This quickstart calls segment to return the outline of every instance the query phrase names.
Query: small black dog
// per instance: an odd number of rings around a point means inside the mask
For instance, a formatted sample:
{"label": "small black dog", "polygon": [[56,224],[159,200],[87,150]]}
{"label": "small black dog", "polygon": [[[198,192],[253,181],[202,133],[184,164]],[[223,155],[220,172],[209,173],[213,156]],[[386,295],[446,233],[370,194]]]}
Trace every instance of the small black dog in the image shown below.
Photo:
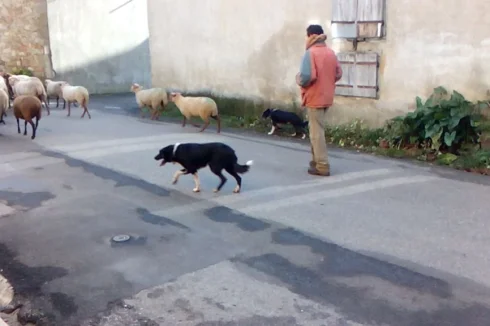
{"label": "small black dog", "polygon": [[281,128],[277,124],[286,124],[288,123],[294,126],[295,133],[290,136],[294,136],[293,137],[297,135],[298,132],[303,134],[302,138],[303,140],[306,136],[304,129],[308,125],[308,121],[303,121],[296,113],[281,110],[268,108],[262,114],[262,118],[266,119],[266,118],[270,117],[272,121],[272,130],[267,134],[271,135],[275,132],[276,128],[279,129]]}
{"label": "small black dog", "polygon": [[199,178],[197,172],[200,169],[208,165],[213,173],[217,175],[221,180],[214,192],[219,192],[227,180],[222,173],[223,168],[236,179],[237,185],[233,192],[236,193],[240,192],[242,178],[237,174],[242,174],[248,172],[254,161],[248,161],[244,166],[237,163],[238,160],[234,150],[229,146],[223,143],[217,142],[209,143],[188,143],[169,145],[161,149],[158,154],[153,158],[156,160],[162,160],[160,167],[169,162],[178,163],[184,168],[175,173],[171,184],[176,184],[180,175],[193,174],[195,185],[194,192],[200,192],[200,187]]}

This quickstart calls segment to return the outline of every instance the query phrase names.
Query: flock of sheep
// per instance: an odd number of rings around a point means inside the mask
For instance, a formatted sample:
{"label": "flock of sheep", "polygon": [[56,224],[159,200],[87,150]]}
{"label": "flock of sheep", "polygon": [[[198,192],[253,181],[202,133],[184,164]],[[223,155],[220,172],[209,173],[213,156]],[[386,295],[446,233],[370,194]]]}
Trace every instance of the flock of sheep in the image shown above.
{"label": "flock of sheep", "polygon": [[[87,107],[89,98],[89,94],[86,88],[82,86],[73,86],[64,81],[53,81],[46,78],[45,86],[38,77],[23,75],[12,75],[3,71],[0,80],[0,123],[6,124],[3,118],[7,115],[7,111],[12,108],[17,121],[18,133],[20,133],[20,119],[25,120],[24,131],[25,136],[27,133],[27,124],[29,123],[32,127],[32,134],[31,139],[35,138],[38,122],[40,119],[43,104],[50,116],[50,110],[48,101],[50,97],[57,98],[57,108],[61,97],[64,101],[63,109],[68,104],[68,117],[71,113],[70,106],[71,103],[77,103],[84,109],[82,118],[87,114],[90,120],[91,117]],[[36,124],[32,121],[36,117]]]}
{"label": "flock of sheep", "polygon": [[[204,124],[200,131],[201,133],[209,126],[211,118],[217,121],[217,133],[220,133],[221,123],[217,105],[215,101],[208,97],[203,97],[183,96],[181,93],[175,92],[168,93],[164,88],[157,88],[143,89],[143,87],[136,83],[133,83],[130,89],[135,95],[137,104],[141,111],[141,117],[143,117],[143,108],[148,107],[151,112],[151,120],[157,119],[157,115],[164,110],[170,100],[175,104],[183,116],[183,122],[182,127],[185,127],[186,120],[190,120],[191,117],[196,116],[200,117],[204,122]],[[197,125],[193,124],[194,126],[198,127]]]}
{"label": "flock of sheep", "polygon": [[[0,123],[6,124],[3,118],[7,115],[7,111],[12,108],[17,121],[18,133],[20,133],[20,119],[24,120],[24,135],[27,134],[27,124],[32,125],[32,134],[31,139],[35,139],[38,122],[41,118],[42,106],[46,108],[48,115],[50,115],[49,98],[55,98],[58,108],[60,98],[64,100],[63,109],[68,105],[68,117],[71,113],[70,104],[79,105],[83,108],[82,119],[86,113],[91,120],[91,116],[87,107],[89,99],[89,92],[84,86],[73,86],[65,81],[54,81],[46,78],[45,85],[38,77],[23,75],[13,75],[0,71],[0,108]],[[170,100],[174,103],[183,115],[183,123],[181,127],[185,127],[186,121],[195,116],[200,117],[204,122],[201,132],[209,126],[211,118],[217,121],[217,132],[220,133],[221,121],[216,102],[208,97],[200,97],[184,96],[180,93],[175,92],[169,93],[164,88],[156,88],[144,89],[139,84],[133,83],[130,89],[135,95],[137,103],[143,116],[142,108],[147,107],[151,110],[151,120],[157,119],[157,115],[164,110]],[[37,119],[34,124],[33,118]]]}

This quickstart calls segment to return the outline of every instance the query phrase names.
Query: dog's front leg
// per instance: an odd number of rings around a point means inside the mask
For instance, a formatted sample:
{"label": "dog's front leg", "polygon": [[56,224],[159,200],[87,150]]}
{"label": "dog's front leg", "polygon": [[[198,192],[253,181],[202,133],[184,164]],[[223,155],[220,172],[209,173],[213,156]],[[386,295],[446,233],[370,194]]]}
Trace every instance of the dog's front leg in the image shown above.
{"label": "dog's front leg", "polygon": [[269,135],[271,135],[275,132],[276,126],[277,125],[273,124],[271,130],[268,134]]}
{"label": "dog's front leg", "polygon": [[193,174],[195,185],[195,189],[194,187],[193,192],[200,192],[200,185],[199,178],[197,172]]}
{"label": "dog's front leg", "polygon": [[187,174],[187,170],[186,169],[182,169],[177,171],[176,172],[172,180],[172,184],[176,184],[177,183],[180,176],[186,174]]}
{"label": "dog's front leg", "polygon": [[292,137],[296,137],[297,133],[298,135],[299,127],[295,125],[294,125],[293,126],[295,130],[296,131],[292,134],[291,135]]}

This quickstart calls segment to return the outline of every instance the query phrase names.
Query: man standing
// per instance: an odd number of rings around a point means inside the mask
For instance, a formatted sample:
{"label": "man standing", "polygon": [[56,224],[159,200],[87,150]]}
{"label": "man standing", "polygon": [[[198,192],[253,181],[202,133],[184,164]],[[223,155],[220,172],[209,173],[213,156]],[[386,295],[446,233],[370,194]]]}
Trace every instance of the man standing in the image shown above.
{"label": "man standing", "polygon": [[327,154],[327,147],[325,137],[325,116],[327,110],[333,103],[336,82],[342,78],[342,71],[334,51],[327,47],[326,42],[327,37],[324,33],[323,28],[319,25],[311,25],[307,27],[306,51],[301,61],[300,71],[296,77],[296,82],[301,87],[302,107],[306,107],[309,121],[309,133],[313,158],[308,169],[308,173],[313,175],[330,176],[330,167]]}

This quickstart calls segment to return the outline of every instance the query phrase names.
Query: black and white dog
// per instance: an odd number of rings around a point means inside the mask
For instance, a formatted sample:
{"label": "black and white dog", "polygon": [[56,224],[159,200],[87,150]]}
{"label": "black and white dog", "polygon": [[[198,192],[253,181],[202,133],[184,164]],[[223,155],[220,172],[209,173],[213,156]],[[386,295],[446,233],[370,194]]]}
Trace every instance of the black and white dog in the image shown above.
{"label": "black and white dog", "polygon": [[304,129],[308,124],[308,121],[304,121],[295,113],[282,110],[278,109],[274,109],[268,108],[262,114],[262,118],[266,119],[266,118],[270,117],[272,122],[272,130],[267,134],[271,135],[275,132],[276,128],[279,129],[281,128],[277,124],[291,124],[294,128],[296,132],[290,136],[295,136],[299,133],[303,133],[302,138],[303,140],[306,136]]}
{"label": "black and white dog", "polygon": [[238,160],[234,150],[229,146],[223,143],[217,142],[211,142],[209,143],[178,143],[164,147],[159,152],[154,158],[157,161],[162,160],[160,166],[170,162],[182,165],[183,169],[176,171],[171,184],[176,184],[181,175],[192,174],[194,178],[195,185],[194,192],[200,192],[200,183],[197,171],[205,166],[209,165],[211,171],[220,178],[220,182],[214,192],[219,192],[227,180],[222,173],[223,168],[236,179],[237,185],[233,192],[236,193],[240,192],[242,178],[237,174],[242,174],[248,172],[254,161],[248,161],[244,166],[237,163]]}

